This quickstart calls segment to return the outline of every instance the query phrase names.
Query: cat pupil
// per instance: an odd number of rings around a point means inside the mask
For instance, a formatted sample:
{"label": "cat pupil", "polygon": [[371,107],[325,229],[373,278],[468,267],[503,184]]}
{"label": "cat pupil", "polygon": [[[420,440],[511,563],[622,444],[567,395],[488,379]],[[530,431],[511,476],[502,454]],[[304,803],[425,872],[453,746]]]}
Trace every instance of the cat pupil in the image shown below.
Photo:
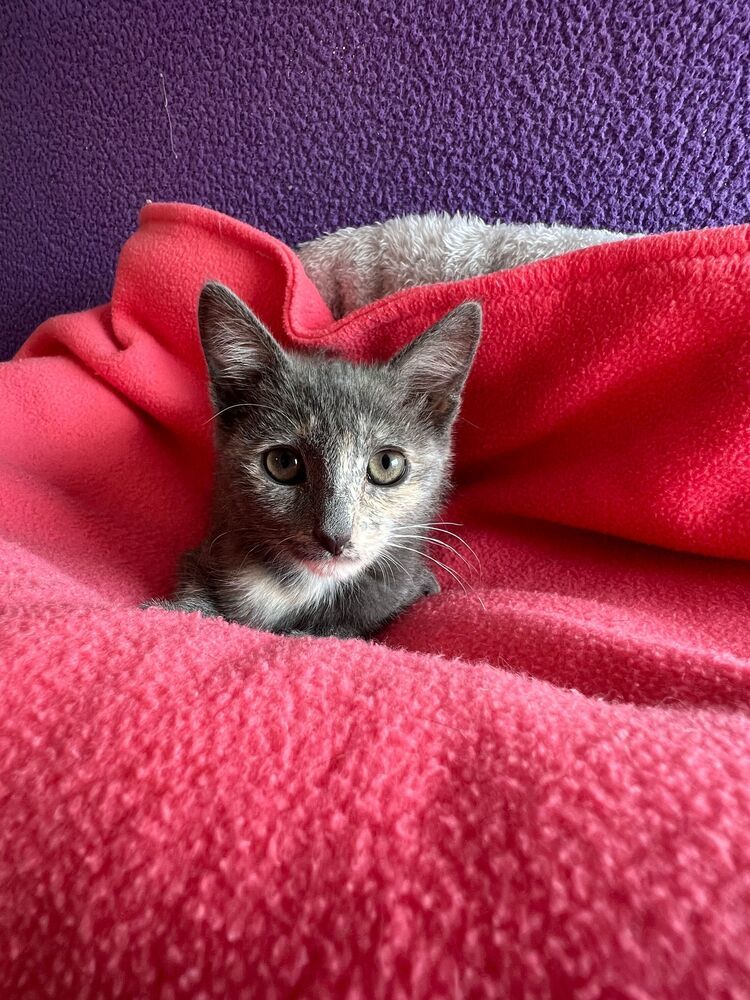
{"label": "cat pupil", "polygon": [[388,470],[392,462],[390,455],[388,453],[384,453],[381,458],[381,463],[384,469]]}

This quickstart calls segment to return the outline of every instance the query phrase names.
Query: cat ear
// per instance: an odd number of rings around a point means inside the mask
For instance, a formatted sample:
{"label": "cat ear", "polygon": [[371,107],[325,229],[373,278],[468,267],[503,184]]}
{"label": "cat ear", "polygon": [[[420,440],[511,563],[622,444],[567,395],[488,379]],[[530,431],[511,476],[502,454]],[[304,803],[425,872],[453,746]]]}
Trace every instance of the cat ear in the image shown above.
{"label": "cat ear", "polygon": [[449,425],[457,413],[463,388],[469,373],[480,339],[482,324],[482,308],[478,302],[466,302],[453,310],[437,323],[409,344],[388,362],[388,367],[398,372],[411,396],[422,401],[436,426],[443,428]]}
{"label": "cat ear", "polygon": [[284,362],[285,354],[270,332],[241,299],[225,286],[217,282],[209,282],[203,287],[198,304],[198,326],[209,372],[212,401],[219,411],[241,401],[261,373]]}

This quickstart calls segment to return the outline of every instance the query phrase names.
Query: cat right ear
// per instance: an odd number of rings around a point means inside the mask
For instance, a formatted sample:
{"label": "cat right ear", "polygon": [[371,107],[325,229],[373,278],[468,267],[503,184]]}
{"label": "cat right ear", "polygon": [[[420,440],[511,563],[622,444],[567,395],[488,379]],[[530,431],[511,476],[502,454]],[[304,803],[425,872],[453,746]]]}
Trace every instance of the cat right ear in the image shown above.
{"label": "cat right ear", "polygon": [[217,282],[209,282],[202,289],[198,305],[198,324],[210,378],[211,401],[219,412],[241,402],[263,372],[284,362],[285,354],[270,332],[241,299],[225,286]]}
{"label": "cat right ear", "polygon": [[410,397],[419,402],[435,427],[443,430],[450,427],[459,408],[462,392],[476,353],[482,329],[482,309],[479,302],[470,301],[457,306],[432,327],[409,344],[388,362],[388,367],[399,374]]}

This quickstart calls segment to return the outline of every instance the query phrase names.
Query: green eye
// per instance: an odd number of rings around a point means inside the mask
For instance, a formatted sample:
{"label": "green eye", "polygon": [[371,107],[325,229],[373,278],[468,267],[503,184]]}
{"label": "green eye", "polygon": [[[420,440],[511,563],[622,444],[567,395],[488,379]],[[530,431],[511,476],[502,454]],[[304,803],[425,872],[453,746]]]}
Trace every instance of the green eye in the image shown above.
{"label": "green eye", "polygon": [[287,485],[292,485],[302,482],[305,477],[305,468],[304,463],[299,453],[292,449],[282,447],[271,449],[263,454],[262,460],[265,471],[274,481]]}
{"label": "green eye", "polygon": [[384,486],[392,486],[399,482],[404,476],[407,470],[407,464],[405,456],[399,451],[392,449],[384,449],[373,454],[369,462],[367,472],[369,481],[375,485]]}

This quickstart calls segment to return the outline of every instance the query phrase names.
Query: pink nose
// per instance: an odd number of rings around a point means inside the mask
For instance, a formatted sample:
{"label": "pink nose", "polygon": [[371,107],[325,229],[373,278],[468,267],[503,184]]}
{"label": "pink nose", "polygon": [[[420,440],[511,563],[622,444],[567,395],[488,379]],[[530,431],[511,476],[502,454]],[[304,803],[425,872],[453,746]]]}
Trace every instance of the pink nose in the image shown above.
{"label": "pink nose", "polygon": [[315,529],[313,533],[315,540],[327,551],[336,556],[340,555],[351,538],[351,533],[344,533],[332,534],[320,529]]}

